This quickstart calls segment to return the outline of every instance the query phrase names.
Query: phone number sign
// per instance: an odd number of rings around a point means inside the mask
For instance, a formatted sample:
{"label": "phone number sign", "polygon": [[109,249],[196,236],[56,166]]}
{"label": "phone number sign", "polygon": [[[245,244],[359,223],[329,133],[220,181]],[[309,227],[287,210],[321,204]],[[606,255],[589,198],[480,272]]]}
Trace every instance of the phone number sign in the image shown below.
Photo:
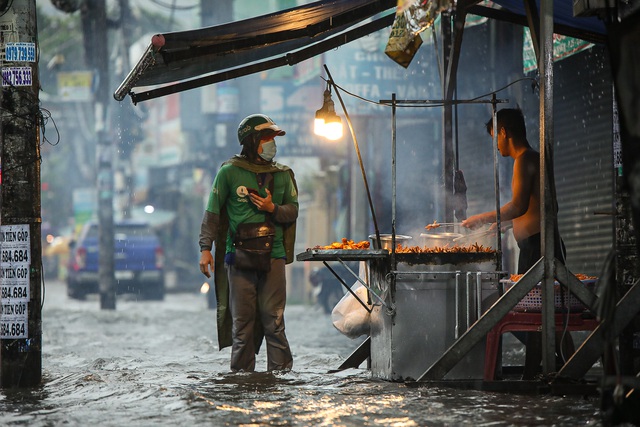
{"label": "phone number sign", "polygon": [[36,62],[36,54],[35,43],[23,42],[8,42],[5,46],[5,61],[10,62]]}
{"label": "phone number sign", "polygon": [[2,70],[2,87],[17,86],[31,86],[33,81],[32,74],[32,67],[3,67]]}
{"label": "phone number sign", "polygon": [[8,225],[0,227],[0,339],[17,339],[28,338],[28,304],[30,297],[30,232],[29,225]]}

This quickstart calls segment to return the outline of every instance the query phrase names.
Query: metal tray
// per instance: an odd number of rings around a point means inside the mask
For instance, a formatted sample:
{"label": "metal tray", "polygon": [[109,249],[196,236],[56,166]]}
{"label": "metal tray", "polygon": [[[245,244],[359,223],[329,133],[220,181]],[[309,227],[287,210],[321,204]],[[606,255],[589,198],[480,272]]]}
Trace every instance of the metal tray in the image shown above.
{"label": "metal tray", "polygon": [[436,252],[430,253],[400,253],[396,254],[396,260],[399,262],[403,262],[411,265],[422,264],[430,264],[441,265],[445,264],[462,265],[467,263],[490,262],[494,262],[497,260],[497,256],[495,252],[462,252],[458,253]]}
{"label": "metal tray", "polygon": [[364,261],[372,259],[383,259],[389,257],[389,251],[385,249],[364,249],[360,250],[356,249],[309,249],[306,251],[298,254],[295,258],[299,261],[335,261],[339,260],[346,261]]}

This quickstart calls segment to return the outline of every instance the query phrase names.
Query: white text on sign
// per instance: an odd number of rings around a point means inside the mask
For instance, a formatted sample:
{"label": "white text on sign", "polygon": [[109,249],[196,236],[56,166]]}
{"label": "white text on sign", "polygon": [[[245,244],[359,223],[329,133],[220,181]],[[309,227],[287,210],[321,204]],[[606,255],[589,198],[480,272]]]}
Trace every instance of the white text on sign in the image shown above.
{"label": "white text on sign", "polygon": [[36,58],[36,54],[35,43],[21,42],[10,42],[6,43],[5,50],[5,61],[10,62],[35,62]]}
{"label": "white text on sign", "polygon": [[7,67],[2,69],[2,87],[15,86],[32,86],[32,67]]}

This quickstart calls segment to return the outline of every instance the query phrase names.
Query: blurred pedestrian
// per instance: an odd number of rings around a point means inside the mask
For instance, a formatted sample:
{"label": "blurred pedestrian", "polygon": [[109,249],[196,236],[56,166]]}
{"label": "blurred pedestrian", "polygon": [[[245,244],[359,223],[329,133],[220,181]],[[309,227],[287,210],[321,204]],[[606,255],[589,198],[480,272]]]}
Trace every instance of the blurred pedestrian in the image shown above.
{"label": "blurred pedestrian", "polygon": [[[217,301],[218,340],[221,349],[232,345],[231,364],[232,371],[255,371],[255,358],[264,337],[267,345],[267,367],[268,371],[292,369],[293,359],[285,332],[284,314],[286,298],[285,264],[293,262],[298,202],[297,187],[293,171],[289,167],[273,161],[276,151],[275,137],[286,135],[268,116],[254,113],[242,120],[238,128],[238,139],[242,147],[241,153],[224,162],[216,175],[202,222],[199,243],[201,252],[200,269],[208,278],[213,271]],[[215,243],[215,256],[210,252]]]}

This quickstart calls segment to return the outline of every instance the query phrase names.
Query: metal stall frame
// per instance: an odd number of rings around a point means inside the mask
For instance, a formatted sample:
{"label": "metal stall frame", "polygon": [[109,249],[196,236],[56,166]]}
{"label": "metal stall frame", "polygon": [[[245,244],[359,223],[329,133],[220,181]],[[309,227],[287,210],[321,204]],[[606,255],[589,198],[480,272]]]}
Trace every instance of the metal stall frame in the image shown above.
{"label": "metal stall frame", "polygon": [[[407,274],[407,272],[398,271],[395,242],[396,228],[396,211],[397,189],[396,173],[397,161],[397,134],[396,130],[397,110],[398,106],[448,106],[464,104],[491,104],[494,130],[497,126],[497,104],[506,103],[510,101],[497,98],[494,92],[491,99],[471,100],[398,100],[393,92],[391,100],[379,100],[382,105],[390,105],[392,110],[392,213],[392,247],[390,252],[389,293],[391,304],[395,302],[396,280],[398,274]],[[436,364],[441,360],[449,361],[445,369],[435,372],[435,378],[429,378],[431,367],[417,380],[421,381],[428,379],[442,379],[489,331],[510,310],[533,288],[533,283],[509,308],[499,313],[486,329],[475,334],[475,326],[483,316],[481,310],[478,305],[477,312],[478,321],[472,325],[467,321],[467,327],[463,336],[459,336],[460,329],[458,323],[456,323],[455,335],[456,341],[438,360]],[[498,158],[498,152],[494,149],[493,159],[494,163],[494,177],[497,230],[501,229],[500,206],[500,192]],[[501,232],[496,232],[496,275],[505,275],[502,271],[502,255]],[[472,338],[465,338],[471,342],[463,345],[454,356],[449,354],[454,346],[469,334]],[[458,318],[459,307],[458,294],[458,284],[456,280],[456,318]],[[497,132],[493,132],[493,147],[497,147]]]}
{"label": "metal stall frame", "polygon": [[413,270],[409,271],[397,270],[393,270],[388,273],[394,276],[405,276],[409,277],[414,276],[420,281],[432,279],[453,278],[455,285],[454,289],[455,313],[454,338],[457,339],[462,335],[463,331],[467,331],[475,321],[471,317],[475,317],[476,320],[482,317],[482,286],[484,282],[489,281],[496,284],[495,290],[499,292],[498,283],[504,272],[500,271],[466,271],[456,270],[452,271],[424,270]]}
{"label": "metal stall frame", "polygon": [[[397,270],[397,263],[395,255],[396,217],[396,200],[397,196],[396,173],[397,135],[396,128],[397,108],[404,106],[448,106],[466,104],[491,104],[494,127],[496,127],[497,113],[497,104],[510,102],[505,99],[497,99],[495,92],[490,100],[483,99],[479,100],[475,99],[471,100],[397,100],[394,92],[391,100],[379,100],[379,104],[390,105],[392,110],[392,126],[391,131],[392,155],[392,246],[390,254],[391,260],[391,270]],[[500,212],[500,193],[498,159],[498,151],[494,150],[493,160],[494,164],[495,201],[497,216],[497,228],[499,231],[501,227]],[[500,233],[498,231],[496,241],[497,271],[502,270],[502,249]],[[497,147],[497,133],[494,131],[493,140],[493,146]],[[391,292],[392,296],[395,291],[392,281]]]}
{"label": "metal stall frame", "polygon": [[[552,206],[553,174],[547,170],[552,155],[553,125],[552,109],[553,101],[553,0],[540,0],[540,14],[536,17],[536,11],[531,2],[525,0],[528,27],[532,30],[534,49],[537,55],[541,79],[540,118],[540,168],[542,257],[513,287],[503,294],[501,298],[420,377],[418,381],[441,380],[447,372],[509,312],[538,282],[542,282],[542,294],[543,374],[549,374],[555,370],[554,278],[571,291],[587,308],[593,312],[598,299],[594,293],[582,286],[580,281],[566,269],[563,263],[553,257],[555,212],[548,208]],[[459,3],[454,19],[455,34],[450,42],[450,50],[445,58],[444,92],[448,109],[455,101],[451,100],[455,92],[457,68],[464,30],[464,23],[469,7],[477,3],[475,0],[467,0]],[[596,361],[583,345],[564,366],[566,375],[573,374],[573,378],[586,373],[588,362],[581,362],[568,363],[575,358]],[[581,369],[568,370],[572,366],[581,366]],[[494,109],[494,128],[496,128],[496,117]],[[498,219],[500,221],[498,204],[496,208]],[[494,131],[494,144],[497,135]]]}

